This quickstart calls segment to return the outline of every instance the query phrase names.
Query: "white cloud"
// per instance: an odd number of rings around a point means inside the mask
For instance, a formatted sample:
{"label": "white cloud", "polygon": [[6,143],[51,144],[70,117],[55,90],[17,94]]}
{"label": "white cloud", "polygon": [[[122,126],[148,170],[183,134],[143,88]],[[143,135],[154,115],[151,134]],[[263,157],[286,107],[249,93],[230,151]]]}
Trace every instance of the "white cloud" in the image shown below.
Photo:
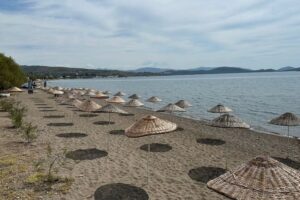
{"label": "white cloud", "polygon": [[0,47],[1,51],[15,58],[21,64],[35,64],[54,65],[58,63],[79,67],[92,66],[106,68],[135,68],[149,62],[164,65],[160,67],[186,68],[200,66],[221,66],[225,65],[256,68],[263,67],[278,67],[287,65],[298,66],[300,49],[298,35],[300,28],[300,4],[298,0],[275,1],[263,0],[232,0],[224,1],[214,0],[210,1],[198,0],[181,1],[169,0],[100,0],[49,0],[45,1],[33,0],[17,0],[23,3],[21,9],[7,8],[4,3],[0,3]]}

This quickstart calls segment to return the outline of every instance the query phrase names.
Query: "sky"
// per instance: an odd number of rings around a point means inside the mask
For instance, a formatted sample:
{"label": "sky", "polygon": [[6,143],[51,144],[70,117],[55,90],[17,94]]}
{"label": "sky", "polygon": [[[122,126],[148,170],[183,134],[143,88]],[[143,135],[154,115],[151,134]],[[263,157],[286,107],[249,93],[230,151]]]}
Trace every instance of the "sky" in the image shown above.
{"label": "sky", "polygon": [[188,0],[184,1],[180,0],[0,0],[0,52],[12,57],[21,65],[39,65],[96,68],[119,69],[123,70],[144,67],[153,67],[183,69],[202,67],[234,66],[253,69],[268,68],[278,68],[286,66],[300,67],[300,0],[292,0]]}

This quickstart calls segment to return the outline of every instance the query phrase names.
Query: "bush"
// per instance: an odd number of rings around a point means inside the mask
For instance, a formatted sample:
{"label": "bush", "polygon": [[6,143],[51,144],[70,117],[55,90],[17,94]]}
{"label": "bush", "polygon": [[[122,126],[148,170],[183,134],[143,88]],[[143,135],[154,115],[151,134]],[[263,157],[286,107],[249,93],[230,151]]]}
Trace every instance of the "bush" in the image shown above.
{"label": "bush", "polygon": [[18,86],[19,88],[25,81],[26,83],[26,77],[25,75],[17,63],[10,57],[5,56],[4,54],[0,53],[0,90],[4,90],[14,86]]}
{"label": "bush", "polygon": [[14,106],[15,102],[11,99],[4,99],[0,101],[0,109],[1,109],[7,112],[10,112],[11,110]]}
{"label": "bush", "polygon": [[33,126],[32,123],[29,123],[25,124],[22,128],[22,137],[28,142],[26,143],[30,143],[37,138],[38,135],[36,134],[37,128],[37,126]]}
{"label": "bush", "polygon": [[10,117],[12,121],[12,123],[15,129],[16,128],[20,128],[22,126],[23,122],[23,117],[25,116],[26,108],[24,107],[16,106],[18,107],[13,107],[10,111]]}

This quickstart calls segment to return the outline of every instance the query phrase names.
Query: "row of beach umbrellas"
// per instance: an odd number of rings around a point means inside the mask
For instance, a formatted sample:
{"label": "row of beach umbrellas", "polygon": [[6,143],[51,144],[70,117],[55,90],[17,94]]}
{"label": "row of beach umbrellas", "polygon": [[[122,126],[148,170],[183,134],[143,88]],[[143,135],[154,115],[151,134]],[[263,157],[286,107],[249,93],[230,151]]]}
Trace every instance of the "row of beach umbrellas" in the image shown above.
{"label": "row of beach umbrellas", "polygon": [[[236,199],[300,199],[300,172],[289,167],[275,160],[269,156],[259,156],[208,182],[206,186],[231,198]],[[177,129],[177,124],[166,120],[164,120],[152,115],[148,115],[140,119],[124,130],[127,137],[141,137],[171,132]],[[250,126],[238,118],[230,114],[233,110],[223,105],[220,104],[208,110],[208,112],[221,114],[220,116],[213,120],[212,125],[223,127],[246,128],[250,128]],[[78,99],[73,98],[72,103],[80,109],[89,112],[96,111],[94,110],[109,112],[115,111],[118,113],[124,111],[111,103],[126,103],[120,101],[120,97],[125,93],[120,93],[107,100],[108,104],[102,107],[91,100],[87,100],[80,103]],[[298,117],[291,113],[286,113],[270,121],[271,124],[279,125],[288,127],[288,137],[289,135],[289,127],[299,125],[300,121]],[[179,112],[183,112],[185,107],[174,104],[168,104],[159,111]],[[132,99],[128,103],[129,106],[134,104],[134,107],[142,106],[142,102],[138,101],[138,96],[134,95]],[[147,156],[147,177],[149,178],[148,164],[149,156]],[[148,152],[150,148],[148,144]]]}
{"label": "row of beach umbrellas", "polygon": [[[105,92],[98,91],[91,89],[81,89],[83,88],[75,89],[65,89],[61,87],[55,87],[53,88],[48,88],[48,92],[50,93],[62,95],[64,91],[68,93],[70,99],[75,99],[75,95],[90,95],[90,97],[94,97],[105,98],[108,103],[124,104],[125,106],[132,107],[140,107],[145,105],[138,99],[142,98],[139,95],[135,94],[128,96],[131,100],[127,102],[121,97],[127,95],[121,91],[117,92],[114,96],[109,99],[108,93],[111,93],[107,91]],[[237,117],[228,113],[233,112],[232,109],[221,104],[219,104],[208,110],[208,112],[214,113],[218,113],[221,115],[213,120],[212,121],[212,125],[220,127],[241,128],[250,128],[250,126]],[[289,137],[289,126],[299,126],[299,121],[295,114],[291,113],[286,113],[270,121],[270,125],[271,124],[283,126],[288,126],[288,132],[287,136]],[[192,106],[188,101],[184,100],[180,100],[175,103],[171,103],[157,110],[163,112],[171,112],[169,113],[178,112],[185,112],[188,107]],[[157,103],[162,101],[159,97],[153,96],[146,100],[146,102]],[[76,105],[79,103],[78,100],[74,100]],[[95,110],[100,109],[95,106]]]}

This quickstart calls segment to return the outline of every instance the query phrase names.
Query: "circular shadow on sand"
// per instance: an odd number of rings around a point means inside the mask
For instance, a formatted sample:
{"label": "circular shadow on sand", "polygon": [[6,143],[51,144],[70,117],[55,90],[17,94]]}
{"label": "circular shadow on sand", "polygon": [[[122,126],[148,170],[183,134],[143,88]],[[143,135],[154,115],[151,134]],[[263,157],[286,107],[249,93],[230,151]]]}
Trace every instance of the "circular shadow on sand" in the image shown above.
{"label": "circular shadow on sand", "polygon": [[124,135],[125,133],[125,131],[121,129],[119,130],[111,130],[109,133],[109,134],[114,135]]}
{"label": "circular shadow on sand", "polygon": [[132,113],[120,113],[119,116],[134,116],[134,114]]}
{"label": "circular shadow on sand", "polygon": [[84,133],[70,132],[72,133],[63,133],[55,135],[58,137],[69,138],[78,138],[87,137],[88,135]]}
{"label": "circular shadow on sand", "polygon": [[99,115],[96,114],[80,114],[79,117],[95,117]]}
{"label": "circular shadow on sand", "polygon": [[66,103],[59,103],[58,105],[64,106],[68,106],[70,104]]}
{"label": "circular shadow on sand", "polygon": [[209,181],[218,177],[226,172],[226,170],[222,168],[216,167],[198,167],[200,168],[191,169],[188,173],[189,177],[194,180],[199,182],[206,183]]}
{"label": "circular shadow on sand", "polygon": [[110,121],[112,122],[106,121],[97,121],[92,124],[99,125],[104,125],[115,124],[115,122]]}
{"label": "circular shadow on sand", "polygon": [[51,115],[47,116],[44,116],[44,118],[65,118],[65,116],[63,115]]}
{"label": "circular shadow on sand", "polygon": [[[167,144],[155,143],[151,143],[150,146],[150,152],[166,152],[171,150],[172,148],[173,147]],[[149,152],[148,151],[148,144],[145,144],[140,147],[141,150]]]}
{"label": "circular shadow on sand", "polygon": [[48,109],[46,110],[40,110],[40,112],[53,112],[58,110],[52,109]]}
{"label": "circular shadow on sand", "polygon": [[59,126],[57,127],[64,126],[72,126],[75,124],[71,123],[48,123],[47,126]]}
{"label": "circular shadow on sand", "polygon": [[184,128],[180,127],[179,127],[174,131],[184,131]]}
{"label": "circular shadow on sand", "polygon": [[36,108],[43,109],[53,109],[53,107],[47,106],[40,106]]}
{"label": "circular shadow on sand", "polygon": [[295,161],[290,159],[291,158],[287,158],[275,157],[271,157],[282,163],[290,167],[295,169],[300,170],[300,162]]}
{"label": "circular shadow on sand", "polygon": [[77,160],[91,160],[107,156],[109,154],[105,151],[104,151],[94,148],[90,148],[92,149],[80,149],[73,151],[67,152],[66,157],[70,159]]}
{"label": "circular shadow on sand", "polygon": [[132,185],[120,183],[112,183],[114,184],[110,184],[104,185],[100,187],[95,191],[94,195],[94,199],[97,200],[148,200],[149,198],[148,193],[147,195],[146,191],[141,188]]}
{"label": "circular shadow on sand", "polygon": [[225,141],[219,139],[203,138],[199,138],[198,140],[197,138],[197,143],[209,145],[216,146],[222,145],[226,143]]}
{"label": "circular shadow on sand", "polygon": [[49,104],[43,103],[35,103],[36,106],[47,106]]}

